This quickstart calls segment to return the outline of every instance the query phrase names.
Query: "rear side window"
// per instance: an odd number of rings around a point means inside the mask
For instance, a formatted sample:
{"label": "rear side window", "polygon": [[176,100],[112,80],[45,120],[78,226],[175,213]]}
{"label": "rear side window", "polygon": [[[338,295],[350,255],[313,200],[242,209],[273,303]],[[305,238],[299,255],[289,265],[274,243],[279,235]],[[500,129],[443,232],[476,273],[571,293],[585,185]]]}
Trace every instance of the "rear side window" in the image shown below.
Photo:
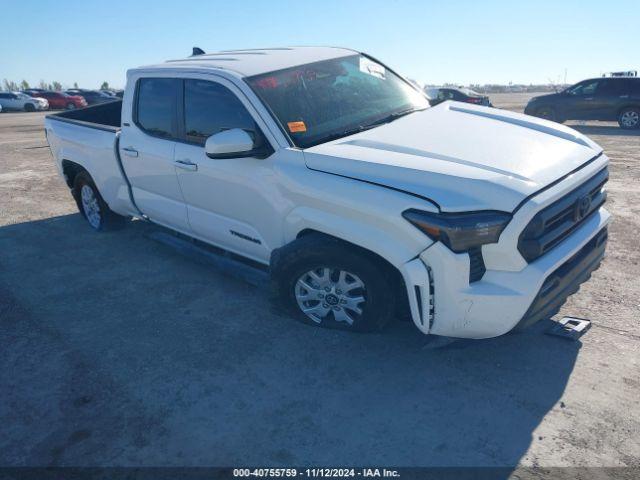
{"label": "rear side window", "polygon": [[627,94],[633,94],[637,95],[640,94],[640,78],[627,78],[629,79],[624,79],[625,89],[624,93]]}
{"label": "rear side window", "polygon": [[605,79],[601,81],[601,83],[597,93],[600,95],[621,95],[625,93],[629,93],[629,89],[630,87],[629,82],[625,79]]}
{"label": "rear side window", "polygon": [[143,130],[151,135],[163,138],[177,138],[177,127],[176,100],[180,80],[175,79],[157,78],[145,78],[138,81],[138,86],[135,117],[137,125]]}
{"label": "rear side window", "polygon": [[240,100],[228,89],[222,85],[214,82],[194,79],[186,79],[184,85],[184,119],[186,140],[191,143],[195,143],[203,145],[208,137],[223,130],[238,128],[255,131],[255,122]]}

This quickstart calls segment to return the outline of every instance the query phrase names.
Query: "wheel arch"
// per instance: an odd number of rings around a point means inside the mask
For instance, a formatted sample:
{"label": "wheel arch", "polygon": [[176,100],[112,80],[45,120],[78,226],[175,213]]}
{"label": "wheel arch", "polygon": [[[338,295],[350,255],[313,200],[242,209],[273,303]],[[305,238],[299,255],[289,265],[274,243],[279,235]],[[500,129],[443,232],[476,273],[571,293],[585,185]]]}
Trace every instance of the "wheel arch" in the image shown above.
{"label": "wheel arch", "polygon": [[279,272],[279,259],[287,255],[287,253],[297,248],[301,239],[313,236],[323,238],[330,242],[335,242],[342,245],[347,249],[357,252],[365,256],[381,267],[384,272],[389,275],[391,285],[398,300],[397,311],[397,315],[401,318],[409,318],[411,314],[409,302],[410,300],[404,276],[401,270],[382,255],[374,251],[352,242],[339,237],[314,228],[307,227],[299,231],[293,240],[279,248],[272,251],[270,262],[270,269],[272,277],[277,281]]}
{"label": "wheel arch", "polygon": [[69,188],[73,189],[74,185],[75,179],[80,172],[86,172],[90,177],[91,175],[86,168],[80,164],[64,158],[61,162],[62,171],[65,181]]}
{"label": "wheel arch", "polygon": [[632,108],[636,109],[640,112],[640,102],[634,102],[626,104],[618,109],[616,114],[616,118],[620,118],[619,117],[624,110]]}

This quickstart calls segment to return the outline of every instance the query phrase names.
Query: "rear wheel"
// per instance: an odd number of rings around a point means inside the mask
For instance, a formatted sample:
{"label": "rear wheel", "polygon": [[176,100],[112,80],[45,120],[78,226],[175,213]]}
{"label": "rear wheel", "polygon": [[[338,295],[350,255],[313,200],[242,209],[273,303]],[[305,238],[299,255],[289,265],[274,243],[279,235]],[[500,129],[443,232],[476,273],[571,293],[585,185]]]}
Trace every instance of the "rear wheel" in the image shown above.
{"label": "rear wheel", "polygon": [[278,295],[293,315],[305,323],[316,326],[358,332],[375,331],[381,329],[393,319],[396,303],[395,289],[389,280],[394,277],[387,272],[387,267],[360,249],[323,235],[309,235],[298,240],[284,252],[275,269],[274,278]]}
{"label": "rear wheel", "polygon": [[627,108],[621,111],[618,117],[618,122],[621,128],[626,129],[636,129],[640,127],[640,108],[636,107],[630,107],[632,108]]}
{"label": "rear wheel", "polygon": [[76,108],[75,104],[70,102],[66,106],[67,110],[72,110]]}
{"label": "rear wheel", "polygon": [[35,111],[35,107],[33,104],[29,103],[28,103],[24,105],[24,110],[27,112],[33,112]]}
{"label": "rear wheel", "polygon": [[89,174],[85,172],[79,172],[74,181],[73,195],[80,211],[92,228],[97,231],[109,230],[119,228],[124,225],[125,218],[113,212],[103,200],[95,184]]}

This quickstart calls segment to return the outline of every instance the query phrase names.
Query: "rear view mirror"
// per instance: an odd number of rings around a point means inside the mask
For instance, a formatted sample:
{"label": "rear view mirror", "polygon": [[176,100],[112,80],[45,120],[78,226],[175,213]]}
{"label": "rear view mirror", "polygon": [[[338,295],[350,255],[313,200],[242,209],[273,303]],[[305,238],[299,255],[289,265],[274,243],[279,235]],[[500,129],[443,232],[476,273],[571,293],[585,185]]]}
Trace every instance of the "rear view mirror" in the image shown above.
{"label": "rear view mirror", "polygon": [[214,159],[218,159],[253,156],[254,152],[254,141],[246,131],[238,128],[225,130],[208,137],[205,144],[205,152],[208,157]]}

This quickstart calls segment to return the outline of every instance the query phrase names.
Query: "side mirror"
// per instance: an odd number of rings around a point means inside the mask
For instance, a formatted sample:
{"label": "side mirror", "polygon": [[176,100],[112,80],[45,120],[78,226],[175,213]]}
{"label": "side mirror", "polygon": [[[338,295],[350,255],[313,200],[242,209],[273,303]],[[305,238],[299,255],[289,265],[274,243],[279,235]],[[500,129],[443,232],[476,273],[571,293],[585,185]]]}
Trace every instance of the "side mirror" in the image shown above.
{"label": "side mirror", "polygon": [[238,128],[225,130],[208,137],[205,144],[205,152],[208,157],[214,159],[220,159],[252,156],[254,153],[254,141],[246,131]]}

